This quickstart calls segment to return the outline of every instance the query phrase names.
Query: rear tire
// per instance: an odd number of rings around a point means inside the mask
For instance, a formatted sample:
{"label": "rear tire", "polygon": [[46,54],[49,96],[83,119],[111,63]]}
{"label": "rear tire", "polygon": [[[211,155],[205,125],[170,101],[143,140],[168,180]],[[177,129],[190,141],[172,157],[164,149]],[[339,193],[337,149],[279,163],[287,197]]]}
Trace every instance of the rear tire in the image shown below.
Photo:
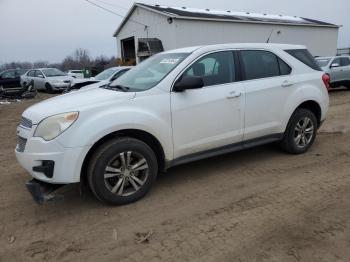
{"label": "rear tire", "polygon": [[45,86],[47,93],[52,94],[53,93],[53,89],[51,85],[48,83],[46,83]]}
{"label": "rear tire", "polygon": [[108,141],[96,150],[89,163],[87,171],[87,176],[89,185],[93,193],[99,200],[108,204],[117,205],[128,204],[138,200],[144,196],[151,188],[157,176],[158,170],[157,158],[151,148],[143,142],[133,138],[123,137]]}
{"label": "rear tire", "polygon": [[282,141],[281,142],[281,146],[283,150],[291,154],[301,154],[306,152],[312,145],[316,137],[318,125],[317,127],[317,120],[313,112],[309,110],[300,108],[296,110],[290,119],[288,124]]}

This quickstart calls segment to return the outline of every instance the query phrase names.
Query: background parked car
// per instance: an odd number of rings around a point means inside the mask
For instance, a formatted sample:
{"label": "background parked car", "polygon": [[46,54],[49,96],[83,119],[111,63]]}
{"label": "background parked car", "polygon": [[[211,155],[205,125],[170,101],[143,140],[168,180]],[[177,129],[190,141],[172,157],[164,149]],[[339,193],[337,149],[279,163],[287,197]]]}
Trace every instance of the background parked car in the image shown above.
{"label": "background parked car", "polygon": [[2,89],[15,88],[19,88],[21,87],[20,80],[20,76],[26,73],[27,70],[25,69],[9,69],[11,70],[6,70],[0,73],[0,90]]}
{"label": "background parked car", "polygon": [[132,68],[132,67],[125,66],[122,66],[118,67],[113,67],[105,70],[99,74],[94,77],[83,79],[74,80],[70,88],[68,89],[72,90],[76,90],[89,85],[95,84],[99,84],[95,86],[101,86],[109,83],[113,81],[119,77]]}
{"label": "background parked car", "polygon": [[340,87],[341,86],[345,86],[350,89],[350,56],[337,56],[335,57],[320,57],[316,58],[316,60],[318,64],[322,69],[324,71],[330,76],[330,80],[331,82],[330,84],[332,88]]}
{"label": "background parked car", "polygon": [[84,78],[84,74],[83,70],[70,70],[67,72],[68,76],[70,76],[76,78]]}
{"label": "background parked car", "polygon": [[42,68],[38,69],[34,69],[30,70],[25,74],[21,78],[21,84],[25,84],[34,79],[34,87],[38,90],[45,90],[49,93],[56,91],[62,91],[68,88],[71,84],[73,77],[69,76],[63,72],[55,68]]}

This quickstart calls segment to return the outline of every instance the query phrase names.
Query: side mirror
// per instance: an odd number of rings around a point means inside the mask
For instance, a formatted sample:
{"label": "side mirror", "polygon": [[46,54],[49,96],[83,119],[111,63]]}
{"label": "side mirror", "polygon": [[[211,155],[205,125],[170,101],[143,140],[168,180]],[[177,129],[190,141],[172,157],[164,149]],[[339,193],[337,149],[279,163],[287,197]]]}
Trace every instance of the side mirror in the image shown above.
{"label": "side mirror", "polygon": [[336,63],[332,63],[330,67],[331,68],[335,68],[340,67],[340,64]]}
{"label": "side mirror", "polygon": [[38,76],[39,78],[43,78],[45,77],[41,74],[39,74]]}
{"label": "side mirror", "polygon": [[204,82],[202,77],[194,76],[187,76],[183,77],[175,83],[174,87],[174,91],[177,92],[182,92],[188,89],[198,89],[203,87],[204,86]]}

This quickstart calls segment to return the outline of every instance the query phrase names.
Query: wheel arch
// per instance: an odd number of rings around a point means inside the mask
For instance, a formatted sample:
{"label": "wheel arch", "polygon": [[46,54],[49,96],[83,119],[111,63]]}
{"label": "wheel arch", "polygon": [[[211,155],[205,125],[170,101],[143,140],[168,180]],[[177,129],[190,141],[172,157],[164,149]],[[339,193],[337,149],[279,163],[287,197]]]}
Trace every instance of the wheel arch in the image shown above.
{"label": "wheel arch", "polygon": [[119,130],[106,135],[93,144],[93,145],[89,150],[85,157],[81,168],[80,177],[80,181],[86,183],[86,179],[87,167],[90,160],[94,152],[103,144],[109,140],[111,140],[117,137],[129,137],[137,139],[147,144],[154,152],[157,158],[158,163],[160,171],[166,171],[166,163],[164,150],[161,144],[157,138],[151,134],[143,130],[137,129],[122,129],[124,130]]}
{"label": "wheel arch", "polygon": [[321,123],[322,110],[320,104],[314,100],[308,100],[299,104],[295,109],[291,115],[290,118],[292,117],[296,110],[301,109],[301,108],[304,109],[310,110],[316,116],[317,122],[317,126],[320,127]]}

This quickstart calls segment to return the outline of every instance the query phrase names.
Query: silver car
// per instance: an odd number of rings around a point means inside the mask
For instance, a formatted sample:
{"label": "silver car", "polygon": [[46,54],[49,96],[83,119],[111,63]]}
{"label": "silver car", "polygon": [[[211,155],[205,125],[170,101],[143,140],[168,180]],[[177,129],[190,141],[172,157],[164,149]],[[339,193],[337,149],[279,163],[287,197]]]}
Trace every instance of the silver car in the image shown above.
{"label": "silver car", "polygon": [[62,91],[70,87],[73,77],[69,76],[63,72],[55,68],[40,68],[38,69],[34,69],[30,70],[25,74],[21,78],[21,85],[28,83],[32,80],[34,80],[34,87],[38,90],[45,90],[49,93],[52,93],[54,91]]}
{"label": "silver car", "polygon": [[350,88],[350,56],[337,56],[335,57],[320,57],[316,58],[316,60],[318,64],[322,69],[324,71],[328,74],[329,74],[331,82],[331,87],[334,88],[342,86],[346,86],[346,87]]}

